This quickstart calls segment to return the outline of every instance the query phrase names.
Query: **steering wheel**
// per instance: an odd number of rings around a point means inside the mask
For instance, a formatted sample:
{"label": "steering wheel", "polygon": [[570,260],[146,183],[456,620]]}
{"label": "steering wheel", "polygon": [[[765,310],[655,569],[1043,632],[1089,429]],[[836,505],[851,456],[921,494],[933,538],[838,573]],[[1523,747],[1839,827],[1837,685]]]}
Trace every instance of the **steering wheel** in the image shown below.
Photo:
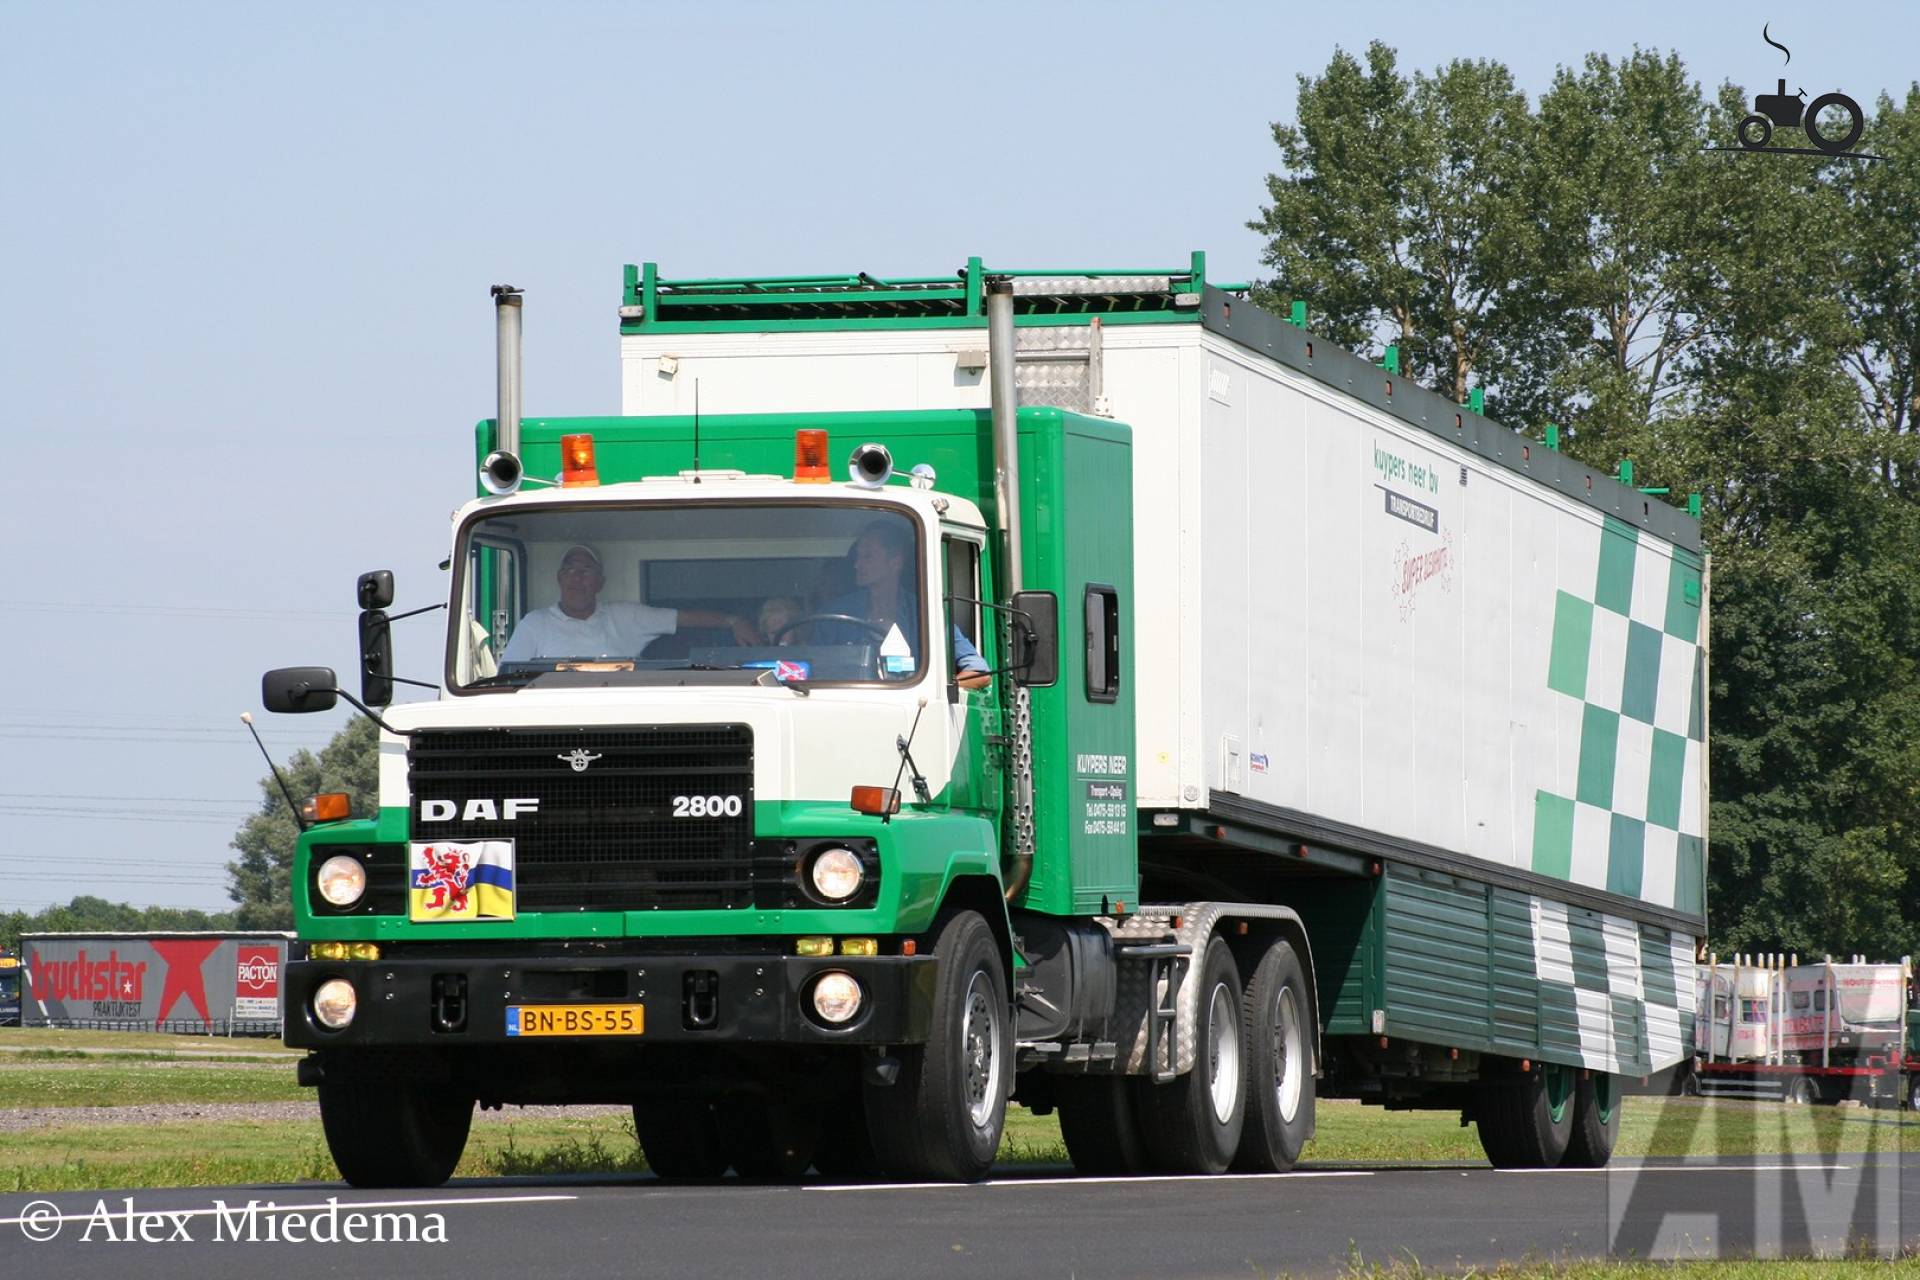
{"label": "steering wheel", "polygon": [[803,616],[773,631],[768,637],[770,643],[777,644],[787,633],[803,626],[822,621],[849,624],[866,630],[877,639],[884,640],[890,629],[863,618],[841,613],[821,613]]}

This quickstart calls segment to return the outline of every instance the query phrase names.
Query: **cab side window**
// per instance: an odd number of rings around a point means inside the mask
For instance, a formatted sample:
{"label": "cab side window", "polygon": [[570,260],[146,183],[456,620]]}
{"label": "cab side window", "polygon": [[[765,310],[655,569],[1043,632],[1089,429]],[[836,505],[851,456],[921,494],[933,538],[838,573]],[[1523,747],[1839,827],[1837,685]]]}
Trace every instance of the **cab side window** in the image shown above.
{"label": "cab side window", "polygon": [[951,626],[956,628],[977,648],[981,647],[980,607],[972,602],[979,599],[979,548],[975,543],[947,536],[943,541],[946,588],[947,617]]}
{"label": "cab side window", "polygon": [[1117,700],[1120,680],[1120,621],[1117,588],[1091,583],[1086,589],[1084,604],[1086,636],[1086,696],[1090,701],[1111,703]]}

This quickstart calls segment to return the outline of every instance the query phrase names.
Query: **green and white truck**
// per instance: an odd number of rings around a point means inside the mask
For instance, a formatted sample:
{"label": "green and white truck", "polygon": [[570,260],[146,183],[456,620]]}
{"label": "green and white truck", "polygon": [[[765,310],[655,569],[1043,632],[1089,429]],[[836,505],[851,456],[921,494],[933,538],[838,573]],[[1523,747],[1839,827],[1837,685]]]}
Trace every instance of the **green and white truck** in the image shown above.
{"label": "green and white truck", "polygon": [[[648,1162],[663,1177],[851,1175],[977,1179],[991,1166],[1009,1099],[1058,1115],[1075,1166],[1104,1173],[1289,1169],[1313,1130],[1315,1096],[1459,1111],[1499,1166],[1601,1165],[1612,1152],[1621,1086],[1692,1054],[1695,940],[1704,933],[1706,560],[1691,516],[1380,368],[1206,280],[1202,255],[1173,271],[1007,272],[970,262],[948,278],[803,277],[673,280],[630,266],[620,313],[624,417],[521,417],[518,293],[499,289],[500,411],[478,427],[479,495],[453,516],[445,653],[436,697],[383,710],[377,813],[316,823],[299,838],[292,895],[306,956],[286,966],[286,1024],[342,1174],[359,1185],[441,1182],[461,1155],[475,1103],[630,1103]],[[363,576],[361,703],[391,702],[390,574]],[[317,711],[344,694],[327,668],[286,668],[264,678],[270,709]]]}

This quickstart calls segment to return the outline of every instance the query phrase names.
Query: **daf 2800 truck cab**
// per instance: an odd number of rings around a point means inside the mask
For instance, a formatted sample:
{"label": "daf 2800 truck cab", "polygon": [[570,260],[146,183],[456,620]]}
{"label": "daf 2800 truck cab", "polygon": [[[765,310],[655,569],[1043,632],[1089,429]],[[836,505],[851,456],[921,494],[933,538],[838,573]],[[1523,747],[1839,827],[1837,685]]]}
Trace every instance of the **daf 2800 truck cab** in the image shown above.
{"label": "daf 2800 truck cab", "polygon": [[[516,292],[500,292],[500,412],[479,427],[480,494],[454,515],[446,640],[436,698],[391,706],[390,574],[363,577],[359,698],[322,667],[270,671],[262,687],[270,710],[318,711],[345,695],[381,719],[378,812],[314,824],[297,842],[292,898],[307,957],[287,965],[287,1025],[341,1172],[356,1185],[431,1185],[454,1169],[476,1104],[630,1103],[648,1164],[663,1177],[854,1175],[978,1179],[992,1164],[1010,1098],[1058,1117],[1075,1166],[1091,1173],[1289,1169],[1312,1132],[1316,1095],[1459,1110],[1501,1166],[1601,1165],[1617,1133],[1619,1085],[1690,1052],[1693,940],[1703,929],[1703,573],[1697,522],[1382,372],[1207,283],[1199,255],[1189,271],[1038,277],[966,267],[954,279],[794,278],[673,283],[631,268],[621,316],[629,417],[521,420]],[[677,400],[697,377],[711,411]]]}

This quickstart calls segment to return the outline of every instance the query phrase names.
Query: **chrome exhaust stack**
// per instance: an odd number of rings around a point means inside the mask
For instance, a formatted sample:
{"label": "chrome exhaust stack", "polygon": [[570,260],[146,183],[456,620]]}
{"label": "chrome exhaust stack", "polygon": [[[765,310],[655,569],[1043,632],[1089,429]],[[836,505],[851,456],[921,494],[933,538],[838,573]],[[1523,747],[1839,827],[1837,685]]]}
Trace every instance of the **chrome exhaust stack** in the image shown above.
{"label": "chrome exhaust stack", "polygon": [[490,493],[498,495],[514,492],[521,482],[520,441],[522,379],[522,292],[512,285],[496,285],[490,288],[496,310],[496,448],[483,463],[480,477],[482,486]]}

